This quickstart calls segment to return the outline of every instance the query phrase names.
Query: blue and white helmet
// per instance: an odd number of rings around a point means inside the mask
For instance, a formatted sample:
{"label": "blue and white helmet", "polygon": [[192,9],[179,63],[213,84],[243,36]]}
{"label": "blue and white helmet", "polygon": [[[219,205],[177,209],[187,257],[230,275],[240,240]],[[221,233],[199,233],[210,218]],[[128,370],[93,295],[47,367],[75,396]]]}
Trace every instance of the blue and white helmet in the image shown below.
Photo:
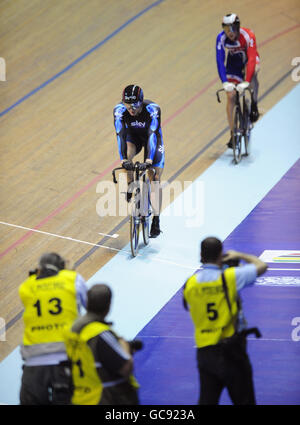
{"label": "blue and white helmet", "polygon": [[234,13],[230,13],[230,14],[225,15],[222,20],[222,27],[226,26],[230,26],[231,27],[231,31],[235,32],[239,32],[240,28],[240,21],[239,17],[235,14]]}

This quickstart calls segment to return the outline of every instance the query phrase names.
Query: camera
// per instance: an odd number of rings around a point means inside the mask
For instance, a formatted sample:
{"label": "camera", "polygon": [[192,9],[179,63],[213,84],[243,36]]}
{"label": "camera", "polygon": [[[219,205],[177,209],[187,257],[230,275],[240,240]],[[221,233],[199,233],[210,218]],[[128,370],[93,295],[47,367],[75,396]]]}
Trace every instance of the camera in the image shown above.
{"label": "camera", "polygon": [[224,265],[227,265],[229,267],[238,267],[240,263],[240,260],[238,259],[230,259],[232,260],[222,261],[223,266]]}
{"label": "camera", "polygon": [[128,342],[130,349],[131,354],[132,354],[137,351],[141,350],[143,347],[143,342],[139,340],[131,340],[133,341],[128,341]]}

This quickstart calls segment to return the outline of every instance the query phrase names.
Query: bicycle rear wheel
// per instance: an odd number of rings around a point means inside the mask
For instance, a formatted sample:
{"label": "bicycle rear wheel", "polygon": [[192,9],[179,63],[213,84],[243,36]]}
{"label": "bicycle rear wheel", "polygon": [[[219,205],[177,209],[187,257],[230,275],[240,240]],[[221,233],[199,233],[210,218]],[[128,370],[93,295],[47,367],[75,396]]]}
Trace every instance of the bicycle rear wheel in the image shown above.
{"label": "bicycle rear wheel", "polygon": [[143,182],[143,208],[142,227],[144,244],[147,245],[149,244],[150,232],[150,221],[152,212],[151,207],[150,195],[151,191],[150,186],[150,182],[148,178]]}
{"label": "bicycle rear wheel", "polygon": [[242,142],[243,124],[241,111],[237,105],[235,105],[233,111],[234,123],[234,127],[232,139],[233,151],[234,160],[235,164],[239,163],[241,161],[242,153]]}
{"label": "bicycle rear wheel", "polygon": [[134,258],[138,253],[139,235],[140,229],[139,225],[140,223],[140,219],[131,215],[130,220],[130,235],[131,251]]}

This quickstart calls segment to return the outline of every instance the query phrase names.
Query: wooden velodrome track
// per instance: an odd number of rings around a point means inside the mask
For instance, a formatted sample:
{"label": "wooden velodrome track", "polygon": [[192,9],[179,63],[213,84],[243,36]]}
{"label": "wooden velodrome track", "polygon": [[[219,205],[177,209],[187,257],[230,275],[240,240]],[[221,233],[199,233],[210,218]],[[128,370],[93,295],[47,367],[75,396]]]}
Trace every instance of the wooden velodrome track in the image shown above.
{"label": "wooden velodrome track", "polygon": [[[27,276],[29,270],[36,267],[39,256],[45,252],[56,251],[69,260],[87,280],[117,252],[102,248],[94,249],[92,243],[120,249],[128,242],[128,223],[123,224],[124,217],[99,217],[96,212],[96,204],[100,195],[96,191],[98,181],[111,180],[111,169],[119,163],[112,116],[112,108],[119,100],[125,84],[136,83],[142,86],[146,97],[156,101],[162,108],[163,133],[166,150],[166,165],[162,180],[175,178],[182,182],[195,179],[224,151],[228,136],[225,114],[225,103],[218,105],[214,93],[220,86],[215,63],[215,38],[220,29],[221,16],[232,11],[239,15],[243,26],[253,29],[256,34],[261,61],[260,84],[260,109],[266,111],[276,104],[294,85],[290,75],[292,58],[299,55],[300,27],[300,0],[259,0],[235,1],[166,0],[156,3],[152,0],[2,0],[0,4],[1,56],[6,59],[6,82],[1,82],[1,164],[0,171],[1,179],[0,316],[6,321],[6,342],[0,342],[0,361],[20,343],[22,334],[21,305],[18,296],[18,286]],[[119,234],[118,239],[102,238],[99,233],[109,234],[113,231]],[[62,239],[55,234],[78,240]],[[177,172],[190,161],[181,173]]]}

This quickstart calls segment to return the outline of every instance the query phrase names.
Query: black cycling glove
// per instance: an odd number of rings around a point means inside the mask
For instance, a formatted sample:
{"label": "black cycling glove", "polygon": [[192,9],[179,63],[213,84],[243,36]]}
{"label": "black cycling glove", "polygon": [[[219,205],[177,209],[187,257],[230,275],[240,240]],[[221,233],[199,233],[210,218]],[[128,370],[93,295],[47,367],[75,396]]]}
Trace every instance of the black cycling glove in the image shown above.
{"label": "black cycling glove", "polygon": [[133,169],[133,164],[131,160],[126,160],[122,163],[122,167],[127,170],[130,171],[134,170]]}

